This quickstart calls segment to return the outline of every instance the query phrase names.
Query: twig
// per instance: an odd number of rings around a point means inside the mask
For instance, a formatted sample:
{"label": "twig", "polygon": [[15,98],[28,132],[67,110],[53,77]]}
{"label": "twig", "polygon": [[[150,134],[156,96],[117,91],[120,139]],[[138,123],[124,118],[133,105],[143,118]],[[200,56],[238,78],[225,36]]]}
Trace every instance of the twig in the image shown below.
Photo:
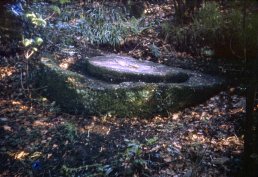
{"label": "twig", "polygon": [[20,77],[20,81],[22,89],[22,90],[26,90],[24,87],[23,83],[23,79],[22,75],[23,73],[21,71]]}
{"label": "twig", "polygon": [[45,86],[37,88],[29,89],[30,88],[25,88],[23,82],[23,78],[22,73],[21,71],[20,77],[20,81],[22,90],[27,91],[32,91],[39,90],[47,88],[47,86]]}

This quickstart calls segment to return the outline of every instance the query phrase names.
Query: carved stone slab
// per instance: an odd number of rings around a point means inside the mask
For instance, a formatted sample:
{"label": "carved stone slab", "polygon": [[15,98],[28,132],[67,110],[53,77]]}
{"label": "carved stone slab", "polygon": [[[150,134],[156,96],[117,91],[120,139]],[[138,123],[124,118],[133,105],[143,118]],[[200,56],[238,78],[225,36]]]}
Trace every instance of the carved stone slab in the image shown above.
{"label": "carved stone slab", "polygon": [[122,56],[104,56],[86,59],[87,63],[82,66],[86,71],[86,75],[63,69],[57,65],[50,55],[47,55],[41,58],[41,70],[38,76],[39,84],[47,89],[45,93],[48,98],[56,102],[63,110],[68,112],[83,113],[89,115],[101,115],[110,114],[118,116],[133,116],[144,117],[176,111],[185,107],[204,101],[221,89],[223,85],[223,81],[217,78],[202,74],[186,70],[166,66],[150,62],[138,61],[134,59]]}

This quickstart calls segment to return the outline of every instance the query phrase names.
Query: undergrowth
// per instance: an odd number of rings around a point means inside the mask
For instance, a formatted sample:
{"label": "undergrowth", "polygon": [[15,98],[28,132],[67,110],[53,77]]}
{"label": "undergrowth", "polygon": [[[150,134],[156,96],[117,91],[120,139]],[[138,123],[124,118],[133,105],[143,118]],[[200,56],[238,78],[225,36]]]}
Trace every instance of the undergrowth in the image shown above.
{"label": "undergrowth", "polygon": [[154,138],[147,139],[143,144],[138,141],[125,139],[126,147],[124,151],[117,153],[114,159],[107,164],[100,163],[96,163],[87,165],[83,165],[78,167],[69,167],[65,165],[62,166],[62,174],[66,176],[72,176],[76,175],[83,176],[135,176],[149,176],[152,170],[149,168],[150,160],[146,159],[147,156],[148,158],[148,154],[142,150],[150,148],[155,144],[158,139],[157,137],[152,137]]}
{"label": "undergrowth", "polygon": [[139,34],[143,31],[150,27],[142,24],[143,19],[137,19],[133,17],[130,18],[126,16],[125,9],[119,8],[114,8],[106,7],[103,5],[98,6],[100,7],[90,9],[86,11],[85,16],[86,23],[81,25],[82,33],[85,38],[93,44],[97,44],[98,45],[103,44],[107,44],[113,46],[117,46],[123,44],[126,38],[130,36]]}
{"label": "undergrowth", "polygon": [[[201,56],[229,58],[236,58],[243,59],[247,57],[254,57],[257,40],[255,37],[257,30],[258,25],[257,18],[257,14],[251,12],[251,7],[247,8],[246,16],[244,18],[244,13],[240,6],[236,8],[226,7],[222,6],[216,2],[212,1],[201,4],[202,6],[197,13],[193,17],[190,23],[189,22],[178,24],[174,24],[170,22],[166,22],[162,24],[162,33],[166,40],[174,44],[179,50],[189,52]],[[249,52],[244,53],[245,49]]]}

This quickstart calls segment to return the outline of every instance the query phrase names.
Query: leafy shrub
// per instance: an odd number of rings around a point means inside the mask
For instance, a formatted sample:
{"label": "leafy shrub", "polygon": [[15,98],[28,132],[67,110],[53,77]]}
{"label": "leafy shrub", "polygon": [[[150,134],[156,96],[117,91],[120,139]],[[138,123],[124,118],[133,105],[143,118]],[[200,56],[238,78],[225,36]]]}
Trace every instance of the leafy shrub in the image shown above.
{"label": "leafy shrub", "polygon": [[196,29],[199,28],[201,29],[199,30],[208,30],[213,33],[218,31],[222,24],[223,20],[222,14],[220,11],[219,4],[218,4],[215,2],[211,2],[204,4],[204,5],[199,11],[193,20],[193,23]]}
{"label": "leafy shrub", "polygon": [[72,142],[77,136],[77,130],[74,124],[70,123],[66,123],[61,125],[58,127],[60,129],[62,136],[66,138],[68,140]]}
{"label": "leafy shrub", "polygon": [[[246,29],[243,28],[243,14],[242,9],[235,8],[227,9],[222,11],[220,5],[216,2],[207,2],[200,8],[198,12],[193,18],[192,22],[187,25],[183,24],[172,26],[168,23],[162,25],[163,33],[179,50],[185,50],[192,53],[200,55],[214,55],[219,57],[236,58],[254,57],[255,53],[257,40],[255,36],[258,27],[257,16],[256,14],[248,13],[246,17]],[[246,47],[248,56],[244,56],[244,52],[243,52]]]}
{"label": "leafy shrub", "polygon": [[151,54],[155,57],[160,57],[161,53],[160,48],[159,50],[159,46],[158,48],[154,43],[150,45],[149,44],[149,48],[151,52]]}
{"label": "leafy shrub", "polygon": [[188,18],[192,16],[201,6],[201,5],[203,2],[203,0],[172,0],[175,10],[175,14],[177,22],[178,21],[183,22]]}
{"label": "leafy shrub", "polygon": [[81,26],[83,30],[83,35],[93,44],[108,44],[112,46],[116,46],[121,44],[124,42],[125,38],[131,35],[135,35],[140,33],[148,27],[146,27],[141,25],[141,19],[137,19],[133,17],[129,19],[122,13],[121,8],[119,12],[119,10],[114,10],[116,9],[106,7],[102,5],[96,8],[88,10],[86,13],[86,23]]}

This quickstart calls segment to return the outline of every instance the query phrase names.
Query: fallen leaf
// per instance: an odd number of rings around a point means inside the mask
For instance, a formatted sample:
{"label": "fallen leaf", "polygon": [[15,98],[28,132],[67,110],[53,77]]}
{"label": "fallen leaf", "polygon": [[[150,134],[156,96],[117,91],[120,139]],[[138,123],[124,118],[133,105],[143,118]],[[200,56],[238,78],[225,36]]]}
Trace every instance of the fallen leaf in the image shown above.
{"label": "fallen leaf", "polygon": [[169,156],[168,156],[164,158],[164,160],[167,164],[168,163],[172,161],[172,158]]}
{"label": "fallen leaf", "polygon": [[6,125],[3,126],[3,127],[5,131],[12,131],[12,128],[10,126]]}
{"label": "fallen leaf", "polygon": [[0,121],[5,122],[8,120],[7,118],[3,117],[1,119],[0,117]]}
{"label": "fallen leaf", "polygon": [[22,151],[17,153],[16,153],[14,158],[18,160],[21,160],[25,158],[29,153],[24,152],[26,151]]}

